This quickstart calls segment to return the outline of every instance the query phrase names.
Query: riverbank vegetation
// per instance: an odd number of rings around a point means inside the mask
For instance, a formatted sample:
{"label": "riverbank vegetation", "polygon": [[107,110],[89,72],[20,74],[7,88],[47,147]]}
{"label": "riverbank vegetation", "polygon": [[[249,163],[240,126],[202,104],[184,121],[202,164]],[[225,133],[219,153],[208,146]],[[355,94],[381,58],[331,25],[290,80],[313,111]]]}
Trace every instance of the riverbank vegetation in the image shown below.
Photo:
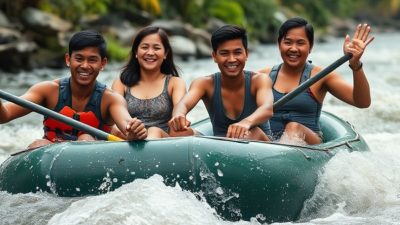
{"label": "riverbank vegetation", "polygon": [[[155,23],[167,30],[170,35],[182,36],[194,42],[186,45],[181,42],[176,46],[185,46],[186,49],[178,49],[177,52],[184,58],[209,56],[208,39],[211,31],[225,22],[244,26],[248,30],[251,41],[255,43],[270,43],[276,41],[276,32],[281,23],[288,18],[295,16],[304,17],[310,21],[316,29],[317,40],[322,40],[326,37],[333,36],[341,36],[359,22],[367,22],[382,29],[400,29],[400,0],[342,0],[338,1],[326,0],[185,0],[82,0],[76,1],[54,0],[20,0],[6,1],[2,0],[0,4],[0,45],[22,36],[24,41],[33,41],[41,50],[40,56],[45,57],[51,55],[48,51],[65,52],[65,42],[69,36],[64,33],[71,33],[83,29],[98,29],[105,34],[109,43],[109,59],[114,60],[125,60],[129,51],[130,40],[138,28]],[[32,9],[53,15],[62,20],[62,27],[58,31],[54,24],[52,28],[58,32],[44,30],[38,25],[33,25],[32,20],[39,18],[54,18],[47,15],[36,15]],[[26,63],[41,66],[40,62],[52,61],[54,57],[52,56],[41,61],[32,63],[28,58],[18,64],[22,66]],[[0,65],[0,69],[5,65],[10,67],[9,60]],[[2,28],[12,28],[13,30],[1,33]],[[5,56],[13,52],[7,49]],[[2,22],[2,17],[11,22]],[[57,33],[57,40],[51,36]],[[177,38],[179,43],[183,38]],[[32,46],[28,49],[38,49]],[[59,42],[60,37],[65,39]],[[48,63],[42,66],[49,66]],[[42,32],[42,36],[37,35]]]}

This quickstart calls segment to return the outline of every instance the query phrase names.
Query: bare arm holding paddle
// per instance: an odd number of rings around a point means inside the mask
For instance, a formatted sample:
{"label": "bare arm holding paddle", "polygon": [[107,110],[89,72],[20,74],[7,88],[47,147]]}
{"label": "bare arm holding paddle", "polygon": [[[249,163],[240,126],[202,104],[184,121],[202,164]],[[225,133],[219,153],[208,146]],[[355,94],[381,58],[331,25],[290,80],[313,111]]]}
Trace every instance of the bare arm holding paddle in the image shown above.
{"label": "bare arm holding paddle", "polygon": [[65,55],[65,60],[66,64],[70,69],[70,76],[52,81],[48,81],[42,82],[33,86],[21,97],[17,97],[0,90],[0,97],[10,101],[10,103],[0,104],[0,122],[4,123],[25,115],[33,111],[40,113],[45,116],[43,123],[45,132],[43,138],[37,140],[28,147],[33,148],[57,142],[79,140],[88,141],[97,139],[110,140],[122,140],[108,133],[109,127],[115,122],[120,129],[127,134],[127,140],[145,139],[148,131],[142,126],[141,121],[131,118],[127,112],[126,105],[123,98],[109,89],[103,84],[97,81],[98,73],[107,65],[106,50],[106,43],[103,37],[99,33],[92,31],[82,31],[74,34],[70,40],[69,45],[69,51]]}
{"label": "bare arm holding paddle", "polygon": [[[371,102],[370,93],[368,82],[363,70],[360,59],[363,54],[366,47],[375,37],[369,37],[371,29],[367,24],[359,25],[356,28],[352,39],[347,35],[344,42],[343,48],[345,55],[331,65],[324,69],[308,62],[308,57],[313,47],[314,39],[314,31],[312,25],[308,23],[305,19],[297,17],[289,19],[282,24],[279,30],[278,42],[283,63],[272,68],[265,68],[259,72],[268,73],[273,81],[274,99],[274,115],[270,121],[274,137],[282,142],[298,142],[302,144],[316,144],[321,143],[322,139],[319,123],[319,116],[322,109],[322,104],[327,93],[330,93],[342,101],[360,108],[364,108],[369,106]],[[331,71],[350,59],[349,65],[353,73],[353,85],[347,82],[337,73]]]}
{"label": "bare arm holding paddle", "polygon": [[[43,105],[45,101],[50,103],[47,104],[51,104],[46,98],[47,93],[53,93],[53,91],[58,89],[58,85],[52,81],[44,81],[46,82],[41,82],[32,86],[27,92],[20,97],[21,98],[27,100],[36,104]],[[8,102],[2,103],[0,100],[0,123],[6,123],[15,119],[29,114],[32,110],[28,108],[22,106],[13,102]]]}

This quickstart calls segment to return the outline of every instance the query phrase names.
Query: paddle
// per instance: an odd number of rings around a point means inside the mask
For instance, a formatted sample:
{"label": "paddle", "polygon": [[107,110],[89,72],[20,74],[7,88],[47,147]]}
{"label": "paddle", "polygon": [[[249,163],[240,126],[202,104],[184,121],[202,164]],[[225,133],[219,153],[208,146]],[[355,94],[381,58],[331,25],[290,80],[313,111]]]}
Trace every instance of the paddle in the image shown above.
{"label": "paddle", "polygon": [[0,90],[0,98],[2,98],[9,101],[36,112],[47,116],[60,121],[73,127],[77,129],[85,132],[102,140],[115,141],[123,141],[118,137],[95,128],[81,122],[68,117],[46,108],[42,106],[21,98]]}
{"label": "paddle", "polygon": [[283,97],[274,103],[273,106],[274,111],[279,108],[286,103],[302,92],[321,79],[348,60],[352,57],[351,53],[348,53],[343,56],[327,67],[319,72],[319,73],[304,82],[295,89],[287,94]]}

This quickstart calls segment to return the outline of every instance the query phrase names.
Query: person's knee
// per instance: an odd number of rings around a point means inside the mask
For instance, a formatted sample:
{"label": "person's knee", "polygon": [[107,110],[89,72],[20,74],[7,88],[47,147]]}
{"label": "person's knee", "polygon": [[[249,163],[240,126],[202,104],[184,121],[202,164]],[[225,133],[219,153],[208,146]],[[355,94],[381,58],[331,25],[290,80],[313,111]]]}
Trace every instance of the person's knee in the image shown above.
{"label": "person's knee", "polygon": [[285,129],[286,132],[291,131],[299,131],[301,129],[302,125],[300,123],[294,122],[290,122],[286,124]]}
{"label": "person's knee", "polygon": [[92,136],[88,134],[81,134],[83,135],[79,135],[77,139],[77,141],[95,141],[96,139]]}
{"label": "person's knee", "polygon": [[268,136],[261,128],[257,127],[254,127],[249,130],[250,136],[249,134],[249,139],[263,141],[271,141],[271,140]]}
{"label": "person's knee", "polygon": [[34,141],[30,144],[29,145],[27,148],[29,149],[33,149],[41,147],[47,145],[52,144],[52,142],[46,139],[38,139]]}
{"label": "person's knee", "polygon": [[186,130],[182,131],[175,131],[172,129],[169,130],[169,135],[173,137],[191,136],[192,136],[196,134],[195,130],[194,130],[191,128],[187,128]]}
{"label": "person's knee", "polygon": [[146,130],[148,131],[148,135],[147,138],[150,139],[161,138],[168,137],[168,134],[161,129],[162,128],[154,127],[150,127]]}

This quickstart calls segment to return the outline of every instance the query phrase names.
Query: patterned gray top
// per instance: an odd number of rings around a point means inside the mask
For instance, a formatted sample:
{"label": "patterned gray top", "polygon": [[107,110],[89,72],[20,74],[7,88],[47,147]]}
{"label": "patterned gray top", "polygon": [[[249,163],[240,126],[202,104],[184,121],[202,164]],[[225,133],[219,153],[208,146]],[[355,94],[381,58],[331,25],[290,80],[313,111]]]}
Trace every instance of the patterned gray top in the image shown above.
{"label": "patterned gray top", "polygon": [[168,130],[168,122],[172,115],[173,105],[171,97],[168,94],[168,85],[171,75],[167,75],[165,79],[164,87],[162,93],[156,97],[149,99],[140,99],[133,96],[130,91],[129,87],[126,88],[125,96],[128,106],[128,110],[131,116],[140,119],[144,123],[146,128],[154,126],[163,129],[166,133]]}

